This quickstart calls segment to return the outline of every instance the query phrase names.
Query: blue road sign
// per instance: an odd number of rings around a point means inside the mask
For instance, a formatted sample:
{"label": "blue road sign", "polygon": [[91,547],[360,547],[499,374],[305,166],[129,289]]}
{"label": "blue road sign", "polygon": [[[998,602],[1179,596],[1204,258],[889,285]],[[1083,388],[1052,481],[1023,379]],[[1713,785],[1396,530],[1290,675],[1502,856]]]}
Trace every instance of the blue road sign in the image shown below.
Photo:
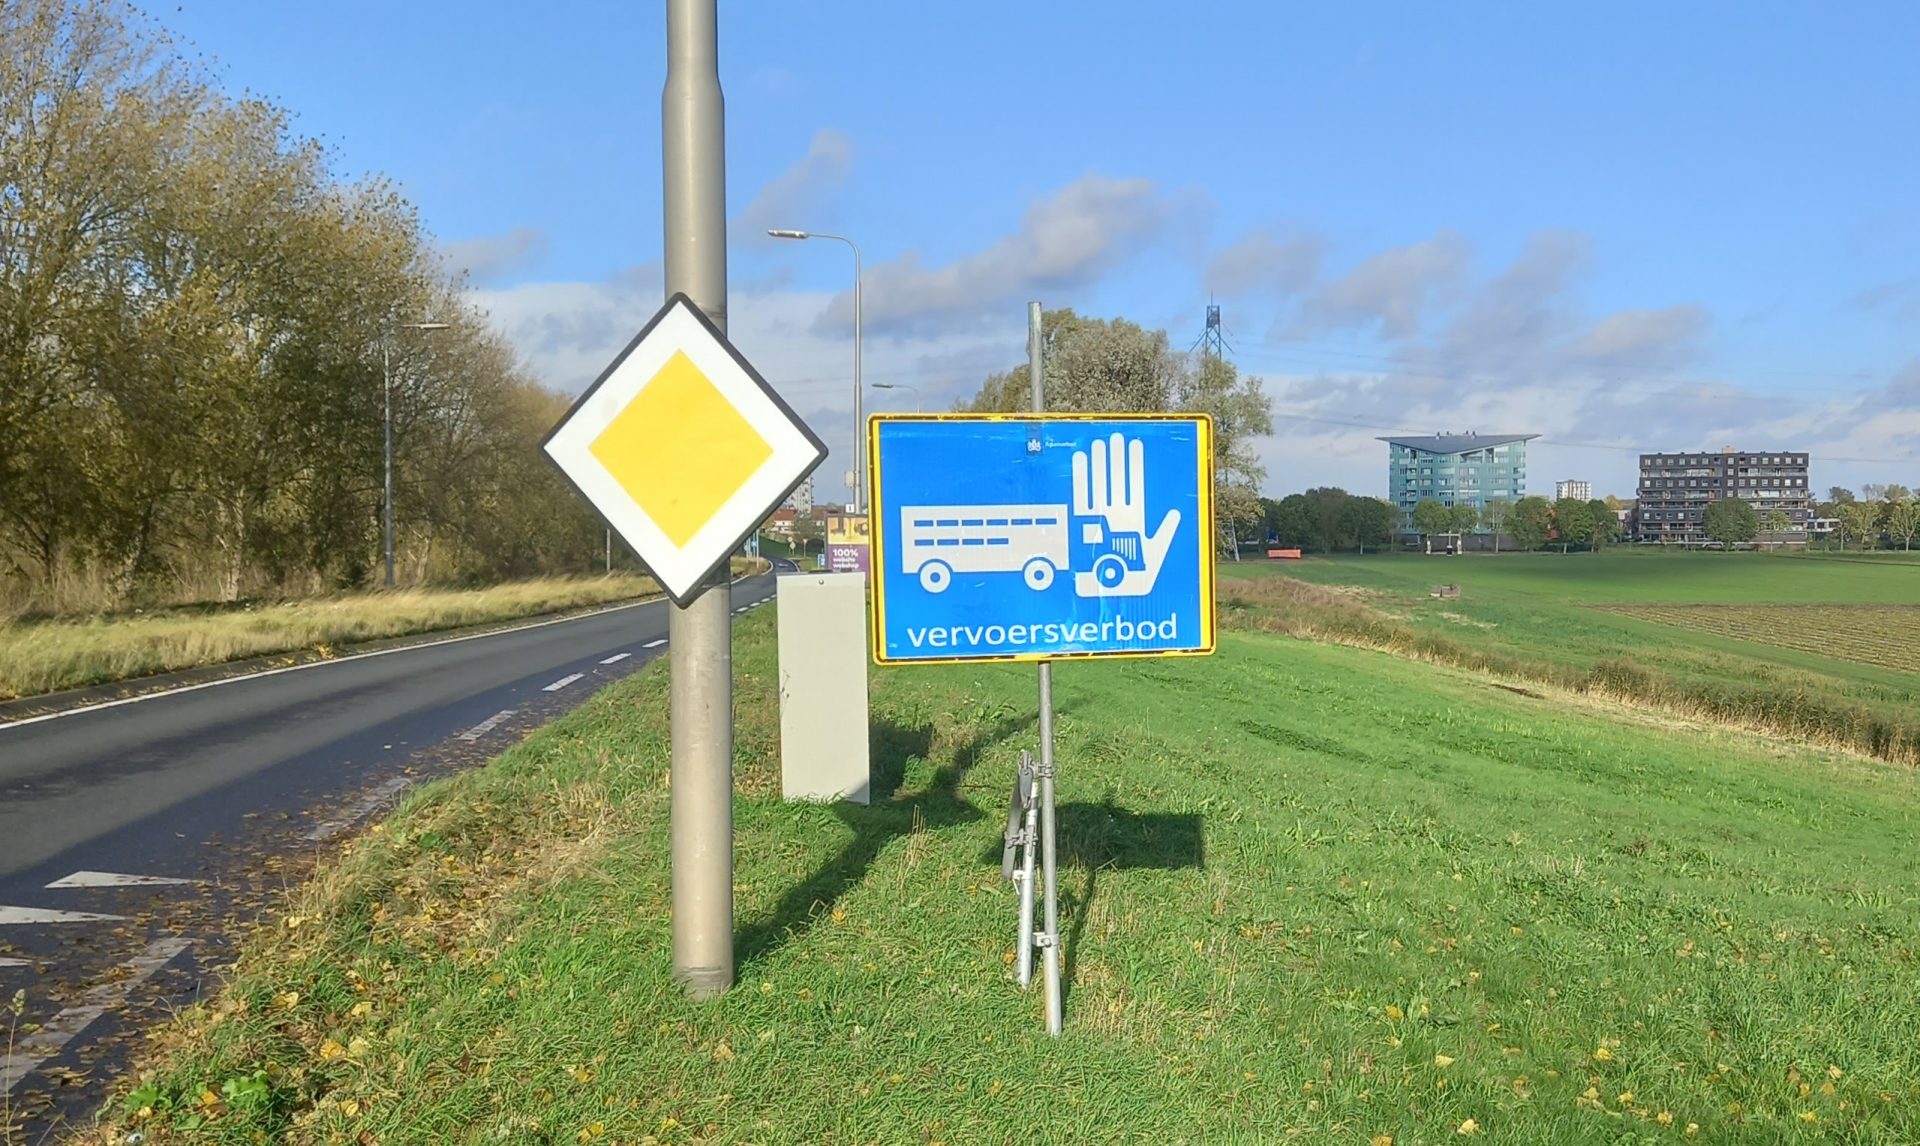
{"label": "blue road sign", "polygon": [[1212,423],[1205,416],[999,415],[884,415],[869,419],[874,657],[880,663],[1055,659],[1072,657],[1195,655],[1214,650]]}

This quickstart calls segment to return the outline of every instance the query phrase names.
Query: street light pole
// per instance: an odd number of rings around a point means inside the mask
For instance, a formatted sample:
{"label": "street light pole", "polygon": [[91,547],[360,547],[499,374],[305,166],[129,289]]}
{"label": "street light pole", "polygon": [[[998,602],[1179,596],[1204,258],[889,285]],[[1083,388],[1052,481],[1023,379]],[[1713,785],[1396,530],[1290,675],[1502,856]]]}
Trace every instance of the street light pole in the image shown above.
{"label": "street light pole", "polygon": [[864,389],[862,379],[862,254],[857,244],[846,236],[792,229],[771,229],[767,232],[771,237],[796,240],[827,239],[844,242],[852,249],[855,265],[854,435],[852,506],[855,513],[864,512],[863,482],[864,430]]}
{"label": "street light pole", "polygon": [[[383,524],[385,572],[384,587],[391,589],[395,585],[394,572],[393,484],[393,447],[391,396],[391,349],[393,337],[390,333],[383,343]],[[401,323],[399,328],[426,331],[445,329],[451,324],[440,322]]]}
{"label": "street light pole", "polygon": [[915,402],[915,412],[922,412],[922,395],[920,389],[916,386],[911,384],[889,383],[876,383],[872,388],[878,390],[906,390],[913,393]]}

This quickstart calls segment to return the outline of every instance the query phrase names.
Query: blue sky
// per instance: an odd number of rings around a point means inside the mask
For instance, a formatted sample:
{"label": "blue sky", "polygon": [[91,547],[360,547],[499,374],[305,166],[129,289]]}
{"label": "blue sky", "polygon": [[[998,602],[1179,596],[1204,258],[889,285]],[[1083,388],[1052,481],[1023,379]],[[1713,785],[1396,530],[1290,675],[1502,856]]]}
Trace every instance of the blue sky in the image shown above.
{"label": "blue sky", "polygon": [[[1275,394],[1276,435],[1262,445],[1274,494],[1322,483],[1381,493],[1387,467],[1376,434],[1454,429],[1541,433],[1529,471],[1536,491],[1569,476],[1630,496],[1635,449],[1811,448],[1817,484],[1920,480],[1920,84],[1911,76],[1920,5],[1453,5],[722,3],[721,58],[727,105],[733,338],[831,444],[844,448],[851,429],[845,247],[764,240],[765,225],[834,230],[856,237],[867,254],[867,378],[914,385],[928,407],[943,406],[1023,356],[1026,299],[1163,326],[1183,349],[1199,334],[1210,295],[1221,304],[1237,362]],[[334,148],[341,175],[382,172],[398,183],[534,374],[564,391],[581,388],[659,304],[661,13],[656,4],[590,3],[294,3],[188,0],[153,15],[217,64],[224,83],[269,96]]]}

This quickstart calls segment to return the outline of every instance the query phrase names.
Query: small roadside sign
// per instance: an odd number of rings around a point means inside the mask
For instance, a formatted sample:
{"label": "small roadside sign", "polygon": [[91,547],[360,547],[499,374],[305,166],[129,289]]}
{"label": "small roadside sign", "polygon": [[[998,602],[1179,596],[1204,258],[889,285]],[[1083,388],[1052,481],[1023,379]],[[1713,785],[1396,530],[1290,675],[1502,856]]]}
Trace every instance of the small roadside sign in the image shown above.
{"label": "small roadside sign", "polygon": [[878,664],[1209,654],[1215,645],[1212,495],[1212,423],[1206,415],[993,415],[883,415],[870,418],[873,653]]}
{"label": "small roadside sign", "polygon": [[676,293],[578,400],[542,444],[545,451],[567,479],[645,563],[676,604],[698,596],[707,575],[743,545],[763,519],[788,496],[827,454],[823,444],[695,305]]}

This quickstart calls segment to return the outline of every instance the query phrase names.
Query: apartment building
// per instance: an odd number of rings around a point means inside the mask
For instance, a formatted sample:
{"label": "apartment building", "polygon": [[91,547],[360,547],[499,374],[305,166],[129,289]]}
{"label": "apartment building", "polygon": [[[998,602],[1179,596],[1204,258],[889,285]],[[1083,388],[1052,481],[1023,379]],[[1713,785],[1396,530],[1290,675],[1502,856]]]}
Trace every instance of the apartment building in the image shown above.
{"label": "apartment building", "polygon": [[1403,529],[1409,526],[1414,505],[1431,498],[1447,505],[1468,504],[1483,511],[1488,500],[1514,501],[1524,495],[1526,479],[1526,443],[1538,434],[1499,434],[1483,435],[1470,431],[1462,433],[1380,438],[1389,444],[1389,498],[1400,511]]}
{"label": "apartment building", "polygon": [[1569,479],[1556,482],[1554,496],[1556,501],[1570,498],[1582,501],[1592,501],[1592,486],[1590,481],[1584,480]]}
{"label": "apartment building", "polygon": [[1718,452],[1641,454],[1637,511],[1638,541],[1697,545],[1708,540],[1703,526],[1706,507],[1715,500],[1738,497],[1752,503],[1761,524],[1760,540],[1794,545],[1806,543],[1811,515],[1808,477],[1809,455],[1803,452],[1745,452],[1728,447]]}

